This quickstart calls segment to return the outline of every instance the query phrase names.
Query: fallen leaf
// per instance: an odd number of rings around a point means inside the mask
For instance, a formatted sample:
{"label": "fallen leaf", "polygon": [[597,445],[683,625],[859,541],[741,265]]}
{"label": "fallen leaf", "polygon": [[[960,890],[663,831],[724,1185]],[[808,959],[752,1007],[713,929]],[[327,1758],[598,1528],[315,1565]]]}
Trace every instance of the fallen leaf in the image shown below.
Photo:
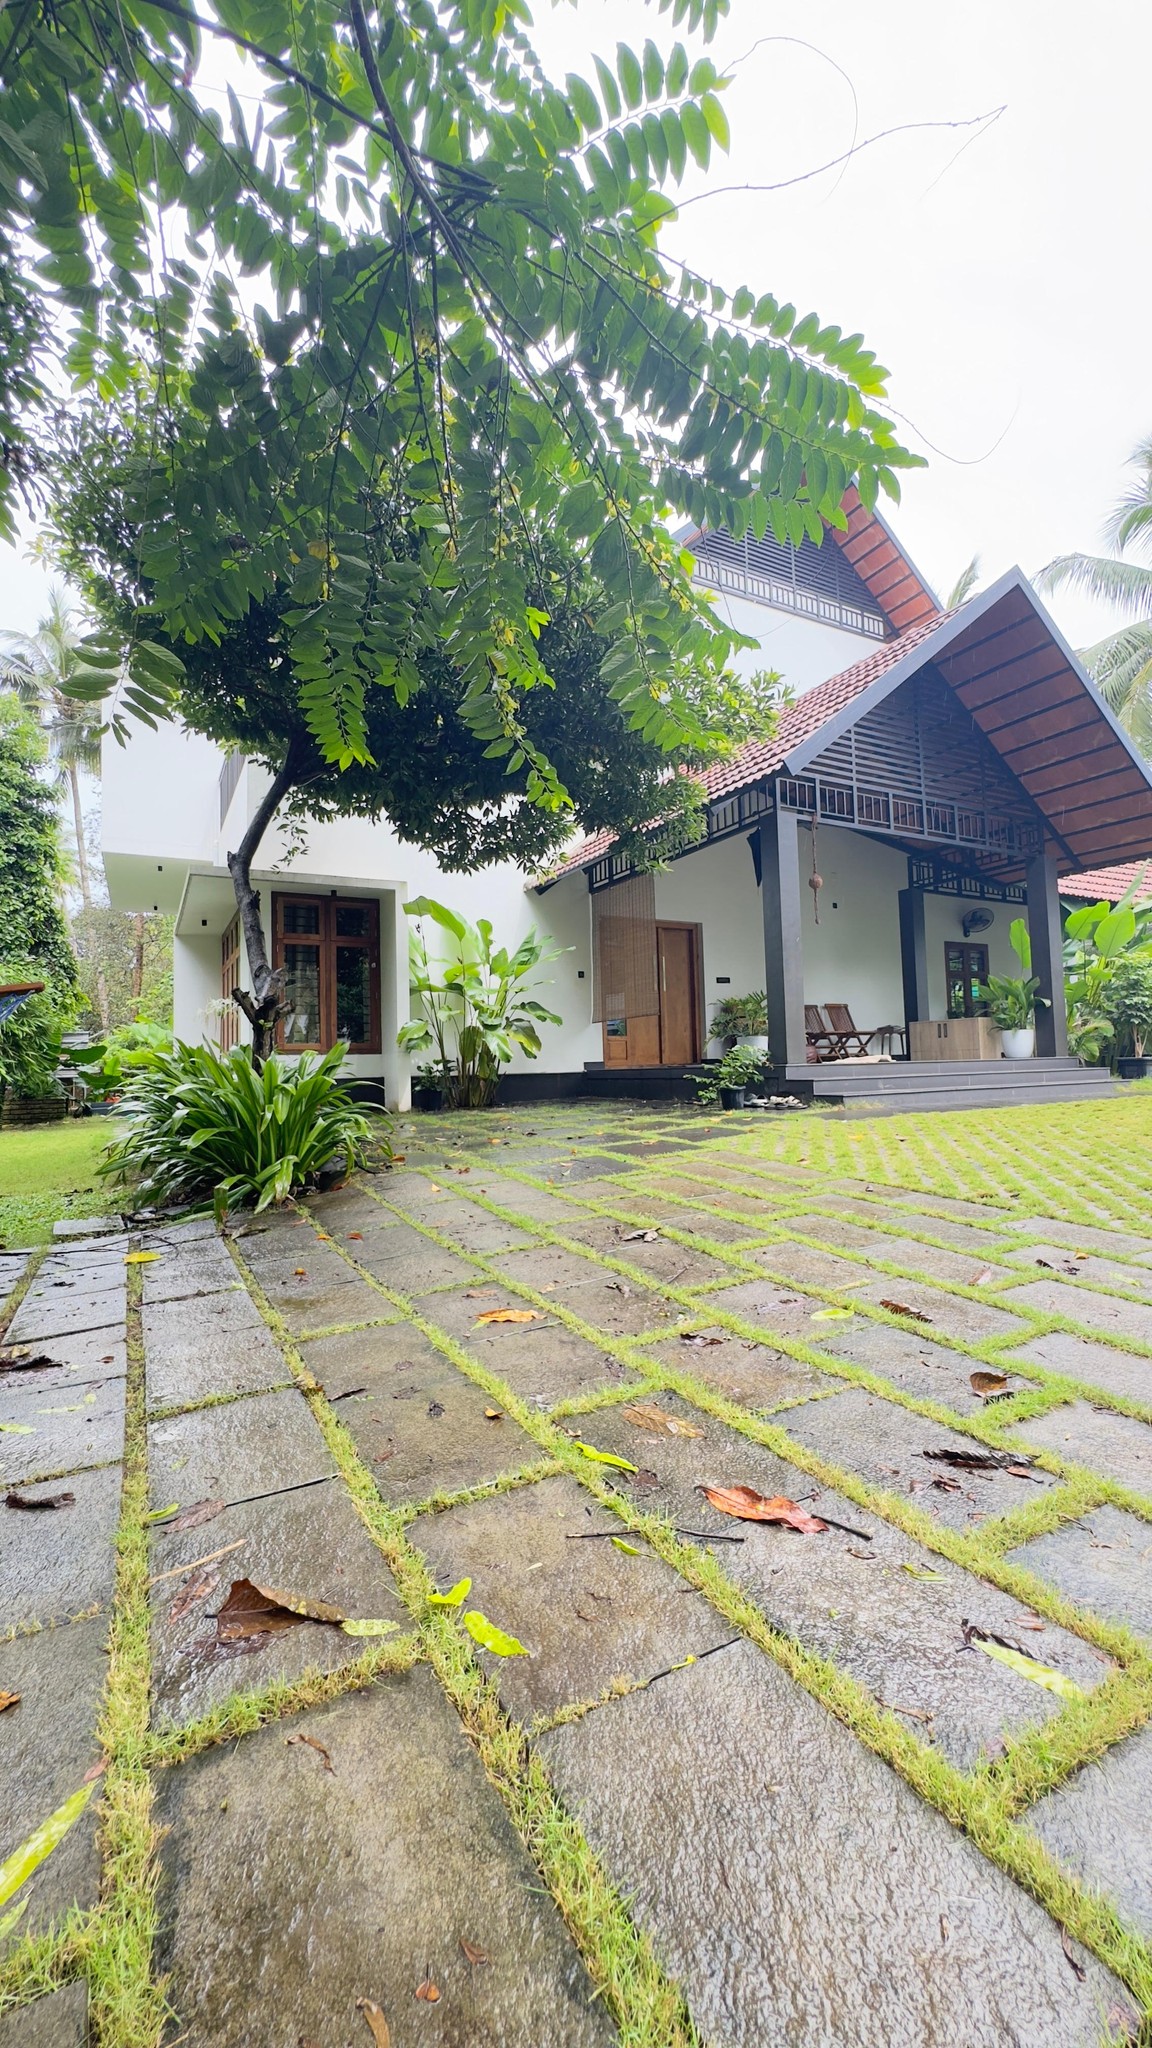
{"label": "fallen leaf", "polygon": [[178,1594],[168,1613],[168,1622],[173,1623],[184,1618],[194,1606],[213,1592],[219,1581],[219,1573],[215,1571],[205,1571],[190,1579]]}
{"label": "fallen leaf", "polygon": [[1088,1697],[1084,1690],[1063,1674],[1034,1660],[1016,1647],[964,1620],[961,1625],[967,1642],[1034,1683],[1064,1699],[1077,1701]]}
{"label": "fallen leaf", "polygon": [[484,1411],[485,1420],[496,1421],[503,1419],[503,1412],[496,1408],[488,1407]]}
{"label": "fallen leaf", "polygon": [[610,1453],[602,1451],[579,1440],[575,1440],[574,1446],[582,1455],[595,1462],[602,1463],[630,1473],[637,1473],[637,1468],[627,1460]]}
{"label": "fallen leaf", "polygon": [[945,1447],[939,1449],[925,1450],[922,1454],[925,1458],[953,1465],[962,1469],[983,1470],[997,1470],[1020,1473],[1028,1477],[1035,1477],[1022,1463],[1020,1454],[990,1450],[971,1450]]}
{"label": "fallen leaf", "polygon": [[613,1535],[611,1541],[614,1548],[630,1556],[640,1556],[644,1554],[640,1548],[630,1544],[620,1537]]}
{"label": "fallen leaf", "polygon": [[810,1320],[821,1320],[850,1319],[854,1311],[844,1308],[826,1308],[812,1313]]}
{"label": "fallen leaf", "polygon": [[716,1488],[704,1486],[700,1489],[706,1499],[720,1512],[740,1519],[784,1524],[804,1534],[824,1533],[828,1527],[828,1523],[808,1513],[795,1502],[787,1497],[766,1497],[747,1487]]}
{"label": "fallen leaf", "polygon": [[427,1975],[417,1988],[416,1995],[417,1999],[433,2004],[439,2002],[441,1994],[435,1983]]}
{"label": "fallen leaf", "polygon": [[624,1418],[637,1427],[686,1438],[702,1438],[705,1432],[683,1418],[666,1411],[654,1403],[634,1403],[621,1410]]}
{"label": "fallen leaf", "polygon": [[143,1520],[146,1525],[158,1522],[176,1514],[179,1508],[179,1503],[171,1503],[164,1507],[154,1509],[145,1513]]}
{"label": "fallen leaf", "polygon": [[22,1695],[16,1692],[0,1690],[0,1714],[20,1703]]}
{"label": "fallen leaf", "polygon": [[464,1627],[478,1645],[501,1657],[508,1657],[529,1654],[523,1645],[515,1638],[500,1629],[478,1610],[469,1610],[462,1617]]}
{"label": "fallen leaf", "polygon": [[140,1264],[160,1260],[162,1256],[158,1251],[132,1251],[124,1256],[123,1263],[128,1264]]}
{"label": "fallen leaf", "polygon": [[881,1298],[880,1306],[890,1312],[922,1323],[929,1324],[933,1321],[932,1317],[917,1309],[894,1300],[888,1300]]}
{"label": "fallen leaf", "polygon": [[399,1624],[388,1620],[365,1618],[346,1618],[340,1623],[341,1631],[351,1637],[357,1638],[380,1637],[398,1630]]}
{"label": "fallen leaf", "polygon": [[488,1953],[462,1936],[459,1940],[459,1947],[466,1961],[472,1969],[481,1967],[489,1963],[490,1959]]}
{"label": "fallen leaf", "polygon": [[704,1347],[710,1347],[722,1345],[724,1341],[721,1337],[696,1333],[682,1332],[679,1340],[691,1346]]}
{"label": "fallen leaf", "polygon": [[970,1384],[975,1392],[983,1398],[1005,1391],[1008,1385],[1008,1377],[1004,1374],[995,1371],[977,1370],[970,1373]]}
{"label": "fallen leaf", "polygon": [[95,1780],[82,1786],[58,1807],[0,1866],[0,1906],[5,1905],[35,1872],[46,1858],[56,1847],[87,1806],[94,1789]]}
{"label": "fallen leaf", "polygon": [[492,1287],[480,1289],[471,1289],[465,1290],[465,1299],[479,1299],[491,1294],[494,1290]]}
{"label": "fallen leaf", "polygon": [[[10,1371],[15,1372],[47,1370],[61,1365],[62,1361],[57,1360],[45,1353],[32,1354],[25,1348],[21,1350],[0,1353],[0,1372]],[[110,1363],[112,1359],[107,1359],[101,1362]]]}
{"label": "fallen leaf", "polygon": [[652,1228],[634,1230],[622,1234],[619,1241],[624,1243],[633,1241],[652,1242],[659,1238],[659,1230]]}
{"label": "fallen leaf", "polygon": [[427,1410],[428,1417],[432,1419],[439,1419],[445,1412],[444,1405],[434,1399],[429,1404]]}
{"label": "fallen leaf", "polygon": [[294,1270],[294,1277],[307,1277],[306,1269],[298,1268]]}
{"label": "fallen leaf", "polygon": [[1034,1262],[1037,1266],[1046,1270],[1053,1271],[1057,1269],[1047,1260],[1037,1257]]}
{"label": "fallen leaf", "polygon": [[937,1475],[930,1482],[932,1487],[943,1492],[962,1492],[961,1482],[944,1475]]}
{"label": "fallen leaf", "polygon": [[328,1396],[330,1404],[363,1395],[369,1391],[366,1386],[359,1386],[351,1389],[347,1389],[335,1394]]}
{"label": "fallen leaf", "polygon": [[377,2048],[391,2048],[391,2036],[389,2027],[381,2007],[371,1999],[361,1998],[357,2000],[357,2010],[361,2012],[369,2028]]}
{"label": "fallen leaf", "polygon": [[216,1619],[218,1639],[222,1641],[236,1641],[256,1635],[280,1632],[309,1620],[340,1626],[346,1618],[339,1610],[324,1603],[312,1601],[291,1592],[260,1587],[246,1577],[233,1583]]}
{"label": "fallen leaf", "polygon": [[32,1426],[9,1423],[0,1423],[0,1432],[12,1434],[32,1434],[37,1433]]}
{"label": "fallen leaf", "polygon": [[470,1576],[459,1579],[446,1593],[432,1593],[427,1596],[428,1604],[439,1607],[452,1608],[461,1606],[471,1588],[472,1582]]}
{"label": "fallen leaf", "polygon": [[363,1237],[363,1233],[356,1231],[347,1232],[347,1237],[348,1241],[362,1241]]}
{"label": "fallen leaf", "polygon": [[945,1575],[933,1568],[921,1567],[909,1562],[904,1562],[901,1567],[909,1576],[921,1580],[942,1580]]}
{"label": "fallen leaf", "polygon": [[325,1746],[315,1738],[305,1733],[299,1732],[287,1737],[285,1746],[306,1745],[321,1756],[324,1769],[330,1774],[335,1775],[334,1769],[329,1752]]}
{"label": "fallen leaf", "polygon": [[540,1312],[527,1309],[498,1308],[481,1312],[476,1319],[478,1325],[497,1324],[523,1324],[542,1319]]}
{"label": "fallen leaf", "polygon": [[974,1287],[978,1287],[984,1285],[994,1277],[992,1268],[985,1268],[968,1284]]}
{"label": "fallen leaf", "polygon": [[5,1495],[5,1504],[8,1508],[32,1512],[58,1510],[74,1504],[75,1496],[72,1492],[65,1492],[33,1498],[10,1489]]}
{"label": "fallen leaf", "polygon": [[1063,1952],[1077,1979],[1082,1983],[1086,1978],[1086,1970],[1074,1952],[1067,1930],[1061,1928],[1061,1941]]}

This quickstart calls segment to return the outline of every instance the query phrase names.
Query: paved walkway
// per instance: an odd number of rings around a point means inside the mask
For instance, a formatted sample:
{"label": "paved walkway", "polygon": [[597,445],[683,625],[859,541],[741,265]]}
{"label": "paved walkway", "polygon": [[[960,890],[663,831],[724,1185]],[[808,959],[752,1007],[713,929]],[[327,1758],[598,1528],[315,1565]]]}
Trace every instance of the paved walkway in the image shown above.
{"label": "paved walkway", "polygon": [[[0,1936],[0,2048],[217,2048],[554,2048],[941,2048],[1077,2048],[1134,2036],[1152,1977],[1152,1254],[1143,1105],[887,1122],[881,1126],[560,1109],[409,1124],[404,1163],[219,1239],[204,1222],[0,1260],[10,1319],[0,1360],[0,1691],[1,1861],[99,1767],[91,1803],[22,1893],[20,1918]],[[827,1526],[806,1532],[720,1513],[703,1487],[785,1497]],[[488,1624],[527,1654],[479,1647]]]}

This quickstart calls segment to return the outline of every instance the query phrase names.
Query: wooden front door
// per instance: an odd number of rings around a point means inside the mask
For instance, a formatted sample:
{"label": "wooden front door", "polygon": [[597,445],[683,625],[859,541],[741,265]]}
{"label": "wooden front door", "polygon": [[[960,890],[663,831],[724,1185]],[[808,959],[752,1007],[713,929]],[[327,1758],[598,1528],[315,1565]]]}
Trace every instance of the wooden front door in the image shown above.
{"label": "wooden front door", "polygon": [[657,925],[658,983],[660,1006],[660,1060],[663,1065],[690,1065],[699,1059],[696,932],[694,927],[683,925]]}
{"label": "wooden front door", "polygon": [[985,945],[950,942],[945,947],[946,960],[947,1012],[948,1018],[975,1017],[981,1015],[985,1008],[978,991],[988,978],[988,949]]}

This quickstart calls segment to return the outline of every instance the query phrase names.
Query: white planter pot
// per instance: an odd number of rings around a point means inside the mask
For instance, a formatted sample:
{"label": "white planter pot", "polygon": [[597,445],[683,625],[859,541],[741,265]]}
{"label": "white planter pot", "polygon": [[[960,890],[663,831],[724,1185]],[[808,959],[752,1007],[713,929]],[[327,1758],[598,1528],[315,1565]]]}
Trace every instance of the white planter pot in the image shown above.
{"label": "white planter pot", "polygon": [[1001,1035],[1002,1054],[1009,1059],[1028,1059],[1033,1057],[1035,1044],[1035,1027],[1016,1029],[1003,1029]]}
{"label": "white planter pot", "polygon": [[767,1034],[737,1034],[735,1038],[735,1046],[740,1047],[745,1047],[763,1055],[767,1055],[769,1048],[769,1040]]}

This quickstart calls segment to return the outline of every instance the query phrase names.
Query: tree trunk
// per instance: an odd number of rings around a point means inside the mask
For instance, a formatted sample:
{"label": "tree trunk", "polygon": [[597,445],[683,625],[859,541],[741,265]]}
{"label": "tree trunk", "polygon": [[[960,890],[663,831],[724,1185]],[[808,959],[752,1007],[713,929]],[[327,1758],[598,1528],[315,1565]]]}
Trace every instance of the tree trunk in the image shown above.
{"label": "tree trunk", "polygon": [[83,906],[86,911],[90,911],[92,907],[91,883],[88,862],[80,797],[77,765],[71,763],[66,770],[72,799],[74,829],[77,847],[78,872]]}
{"label": "tree trunk", "polygon": [[290,743],[285,760],[249,823],[236,852],[227,854],[227,864],[232,881],[243,933],[253,993],[234,987],[232,997],[253,1028],[253,1062],[259,1067],[273,1049],[276,1023],[282,1008],[282,972],[272,970],[269,962],[259,894],[251,884],[251,865],[260,844],[282,800],[297,782],[299,749],[295,740]]}
{"label": "tree trunk", "polygon": [[134,919],[134,939],[133,960],[131,976],[131,994],[133,1003],[138,1002],[142,995],[144,972],[145,940],[145,913],[136,913]]}

